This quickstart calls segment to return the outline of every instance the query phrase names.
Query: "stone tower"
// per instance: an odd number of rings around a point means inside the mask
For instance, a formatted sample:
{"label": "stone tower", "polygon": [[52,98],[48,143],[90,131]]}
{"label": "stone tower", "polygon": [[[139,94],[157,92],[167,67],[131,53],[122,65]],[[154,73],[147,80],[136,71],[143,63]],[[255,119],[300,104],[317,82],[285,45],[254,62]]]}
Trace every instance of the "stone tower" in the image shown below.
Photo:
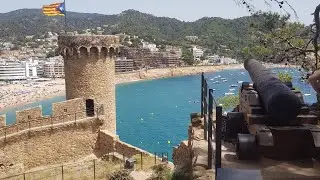
{"label": "stone tower", "polygon": [[66,98],[67,100],[75,98],[84,98],[86,106],[87,114],[93,115],[93,112],[90,113],[90,109],[96,109],[101,106],[102,112],[102,116],[104,123],[102,128],[108,130],[113,133],[116,133],[116,115],[115,92],[115,60],[118,53],[119,41],[119,36],[88,35],[65,36],[59,36],[58,41],[59,48],[64,59],[65,82],[66,90]]}

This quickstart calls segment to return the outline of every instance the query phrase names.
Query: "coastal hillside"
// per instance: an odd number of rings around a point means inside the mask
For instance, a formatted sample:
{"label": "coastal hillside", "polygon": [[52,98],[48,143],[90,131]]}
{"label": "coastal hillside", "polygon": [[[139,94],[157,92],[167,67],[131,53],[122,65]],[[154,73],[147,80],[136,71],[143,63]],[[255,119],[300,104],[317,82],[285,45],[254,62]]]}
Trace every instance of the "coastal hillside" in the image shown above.
{"label": "coastal hillside", "polygon": [[[215,51],[220,49],[222,45],[226,49],[236,50],[250,43],[250,24],[254,22],[258,22],[257,18],[252,16],[239,18],[230,20],[216,17],[205,17],[193,22],[186,22],[178,20],[174,18],[164,17],[159,17],[133,10],[126,10],[119,14],[113,15],[68,12],[67,16],[68,26],[67,31],[77,30],[79,33],[83,33],[85,29],[101,27],[104,31],[103,34],[110,34],[125,33],[131,35],[136,35],[150,42],[154,42],[158,44],[189,45],[185,37],[188,36],[196,36],[200,38],[195,43]],[[41,35],[48,31],[55,32],[59,32],[64,29],[64,17],[47,17],[42,14],[41,9],[22,9],[0,14],[0,39],[7,39],[11,37],[24,37],[27,35]]]}

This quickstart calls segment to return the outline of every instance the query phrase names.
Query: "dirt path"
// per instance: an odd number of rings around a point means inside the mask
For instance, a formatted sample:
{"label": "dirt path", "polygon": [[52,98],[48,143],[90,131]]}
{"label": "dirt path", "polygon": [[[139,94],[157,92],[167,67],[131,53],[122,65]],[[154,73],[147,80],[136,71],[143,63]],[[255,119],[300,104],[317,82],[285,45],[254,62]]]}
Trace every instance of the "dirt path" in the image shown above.
{"label": "dirt path", "polygon": [[136,180],[145,180],[149,177],[151,176],[152,172],[138,171],[133,171],[129,174]]}

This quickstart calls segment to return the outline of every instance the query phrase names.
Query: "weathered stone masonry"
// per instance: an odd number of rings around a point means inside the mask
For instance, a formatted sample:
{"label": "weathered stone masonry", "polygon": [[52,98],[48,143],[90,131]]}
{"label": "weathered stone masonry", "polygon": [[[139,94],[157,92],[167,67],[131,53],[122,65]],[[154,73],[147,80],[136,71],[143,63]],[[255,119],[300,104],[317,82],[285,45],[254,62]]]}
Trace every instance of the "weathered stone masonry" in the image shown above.
{"label": "weathered stone masonry", "polygon": [[83,98],[87,100],[93,100],[96,108],[98,104],[103,106],[104,116],[105,123],[102,128],[114,133],[116,132],[116,118],[115,111],[116,113],[115,96],[115,59],[118,52],[119,42],[119,36],[59,36],[58,43],[64,59],[66,90],[66,99]]}

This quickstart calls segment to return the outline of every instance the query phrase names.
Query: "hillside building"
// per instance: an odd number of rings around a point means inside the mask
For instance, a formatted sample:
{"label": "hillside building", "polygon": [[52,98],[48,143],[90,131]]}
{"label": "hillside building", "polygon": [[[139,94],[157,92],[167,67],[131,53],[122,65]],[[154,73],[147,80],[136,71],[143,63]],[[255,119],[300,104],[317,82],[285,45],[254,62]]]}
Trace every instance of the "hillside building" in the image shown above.
{"label": "hillside building", "polygon": [[134,63],[132,59],[128,59],[125,57],[120,57],[115,60],[115,72],[129,72],[134,70]]}

